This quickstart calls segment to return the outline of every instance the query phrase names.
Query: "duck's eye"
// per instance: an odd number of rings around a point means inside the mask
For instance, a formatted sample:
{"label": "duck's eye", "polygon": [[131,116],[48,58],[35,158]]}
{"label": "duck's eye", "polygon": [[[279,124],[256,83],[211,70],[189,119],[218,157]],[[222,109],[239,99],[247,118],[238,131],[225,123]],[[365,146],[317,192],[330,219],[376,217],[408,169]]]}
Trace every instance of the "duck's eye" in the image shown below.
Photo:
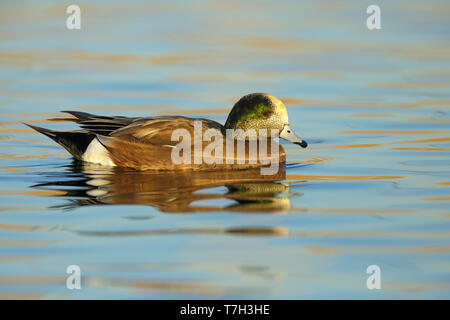
{"label": "duck's eye", "polygon": [[289,130],[287,130],[287,133],[291,133],[291,131]]}

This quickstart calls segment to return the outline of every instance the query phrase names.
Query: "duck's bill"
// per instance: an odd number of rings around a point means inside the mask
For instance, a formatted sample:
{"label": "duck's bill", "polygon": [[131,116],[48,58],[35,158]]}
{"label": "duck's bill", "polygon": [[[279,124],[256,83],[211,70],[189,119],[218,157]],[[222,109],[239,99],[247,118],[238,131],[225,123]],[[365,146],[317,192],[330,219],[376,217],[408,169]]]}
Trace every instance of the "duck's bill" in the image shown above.
{"label": "duck's bill", "polygon": [[293,143],[299,145],[303,148],[306,148],[308,145],[306,141],[302,140],[301,142],[295,142]]}
{"label": "duck's bill", "polygon": [[280,136],[280,138],[284,139],[300,146],[303,148],[305,148],[308,146],[307,142],[303,140],[294,133],[292,129],[290,129],[289,125],[285,125],[279,136]]}

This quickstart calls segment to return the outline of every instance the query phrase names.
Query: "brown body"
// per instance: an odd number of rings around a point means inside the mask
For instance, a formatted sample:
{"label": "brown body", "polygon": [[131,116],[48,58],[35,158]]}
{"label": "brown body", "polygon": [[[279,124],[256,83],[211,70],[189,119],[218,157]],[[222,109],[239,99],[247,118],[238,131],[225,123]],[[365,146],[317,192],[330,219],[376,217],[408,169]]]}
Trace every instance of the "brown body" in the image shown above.
{"label": "brown body", "polygon": [[[223,133],[223,126],[214,121],[203,119],[193,119],[182,117],[159,117],[138,120],[131,125],[113,132],[107,138],[99,137],[100,141],[109,151],[112,161],[118,166],[135,168],[141,170],[199,170],[244,169],[260,167],[274,161],[279,162],[285,162],[285,153],[282,147],[275,141],[267,140],[266,152],[259,153],[260,142],[256,144],[256,152],[250,152],[249,142],[234,140],[233,153],[227,154],[227,146],[231,144],[222,134],[222,156],[213,152],[204,152],[205,148],[213,142],[201,140],[202,148],[197,150],[194,146],[194,121],[202,121],[202,135],[209,129],[216,129],[218,133]],[[172,161],[172,153],[179,141],[171,141],[172,132],[177,129],[185,129],[190,135],[190,162],[177,164]],[[279,153],[272,156],[270,142],[275,143]],[[245,147],[245,154],[238,154],[238,143],[243,143]],[[202,157],[201,163],[195,163],[195,157]],[[208,164],[204,161],[206,157],[210,160]],[[214,158],[208,157],[209,154]]]}
{"label": "brown body", "polygon": [[[249,141],[234,140],[234,152],[227,155],[227,141],[224,128],[220,123],[206,119],[196,119],[178,116],[165,116],[145,118],[106,117],[77,112],[69,112],[76,117],[75,121],[80,124],[84,130],[73,131],[73,141],[61,140],[61,132],[53,131],[33,126],[38,131],[47,135],[62,145],[78,160],[86,160],[85,152],[89,145],[83,146],[85,150],[81,151],[77,147],[77,143],[81,138],[86,141],[86,135],[92,140],[97,139],[106,150],[111,164],[115,166],[133,168],[139,170],[155,170],[162,171],[185,170],[238,170],[268,166],[272,163],[285,163],[285,152],[281,145],[271,139],[263,140],[266,144],[264,152],[260,152],[260,148],[263,142],[257,141],[256,146],[256,152],[249,152]],[[222,134],[222,156],[216,155],[214,151],[209,153],[214,157],[207,164],[204,160],[206,154],[204,150],[212,141],[202,141],[201,149],[195,148],[194,121],[201,121],[202,135],[209,129],[214,129]],[[190,135],[191,163],[173,163],[172,158],[172,153],[177,144],[181,141],[172,141],[172,133],[177,129],[185,129]],[[243,143],[245,147],[245,153],[238,153],[238,143]],[[203,155],[201,163],[195,163],[195,156]],[[279,152],[271,153],[272,148],[277,148]]]}

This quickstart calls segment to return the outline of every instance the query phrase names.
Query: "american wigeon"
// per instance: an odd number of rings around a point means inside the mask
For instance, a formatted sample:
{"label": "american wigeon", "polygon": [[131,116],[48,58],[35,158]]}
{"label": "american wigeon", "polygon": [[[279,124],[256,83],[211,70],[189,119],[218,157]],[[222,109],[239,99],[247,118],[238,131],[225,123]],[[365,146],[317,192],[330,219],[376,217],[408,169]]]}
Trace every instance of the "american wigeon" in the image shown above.
{"label": "american wigeon", "polygon": [[[217,122],[206,119],[197,119],[178,116],[165,116],[134,118],[118,116],[114,117],[93,115],[85,112],[69,111],[62,111],[75,116],[74,121],[81,125],[82,130],[66,131],[55,131],[27,124],[30,127],[54,140],[68,150],[75,159],[110,166],[127,167],[142,170],[221,170],[228,169],[235,170],[262,167],[273,161],[280,163],[285,163],[285,153],[283,148],[272,139],[271,130],[277,130],[279,137],[306,148],[307,143],[296,135],[289,126],[287,110],[281,100],[269,94],[261,93],[254,93],[242,97],[233,107],[224,126]],[[198,128],[201,123],[201,138],[210,129],[215,129],[223,138],[222,152],[217,154],[214,150],[214,157],[219,157],[224,160],[213,163],[206,161],[196,162],[194,158],[199,152],[203,152],[209,146],[210,152],[212,142],[202,139],[200,148],[195,147],[195,137],[190,140],[191,153],[192,161],[181,163],[174,162],[172,156],[173,149],[178,145],[180,141],[172,141],[174,130],[182,129],[192,137],[199,135]],[[250,129],[256,130],[256,139],[267,143],[265,152],[250,153],[248,146],[252,139],[242,135],[243,131]],[[234,147],[233,154],[227,155],[227,140],[226,135],[228,129],[233,129],[237,134],[233,139]],[[240,154],[236,145],[238,141],[244,141],[247,146],[245,150],[245,155]],[[269,139],[263,140],[265,131]],[[276,147],[271,146],[271,142],[276,143]]]}

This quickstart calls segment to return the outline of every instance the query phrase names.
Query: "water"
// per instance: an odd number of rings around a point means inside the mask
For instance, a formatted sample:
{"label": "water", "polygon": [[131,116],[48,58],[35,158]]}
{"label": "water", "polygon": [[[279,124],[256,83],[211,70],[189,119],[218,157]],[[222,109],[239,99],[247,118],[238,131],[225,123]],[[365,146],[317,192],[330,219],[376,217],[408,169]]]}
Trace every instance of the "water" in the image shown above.
{"label": "water", "polygon": [[[367,1],[348,1],[338,4],[333,1],[195,1],[191,2],[103,1],[78,1],[82,14],[82,30],[70,31],[65,28],[66,7],[57,1],[1,1],[0,15],[0,298],[76,299],[81,298],[396,298],[450,298],[450,215],[449,206],[450,170],[449,85],[450,72],[449,19],[450,8],[447,1],[409,1],[381,2],[382,30],[368,31],[365,25]],[[74,128],[73,123],[45,120],[64,117],[60,110],[78,110],[107,115],[144,116],[167,114],[207,117],[223,123],[234,101],[249,92],[269,92],[287,103],[291,127],[311,145],[306,150],[286,143],[288,165],[275,179],[262,181],[254,172],[240,173],[165,175],[76,164],[61,147],[24,126],[22,122],[63,129]],[[82,290],[66,290],[66,267],[78,264],[82,273]],[[381,270],[381,290],[367,290],[367,266],[378,265]]]}

